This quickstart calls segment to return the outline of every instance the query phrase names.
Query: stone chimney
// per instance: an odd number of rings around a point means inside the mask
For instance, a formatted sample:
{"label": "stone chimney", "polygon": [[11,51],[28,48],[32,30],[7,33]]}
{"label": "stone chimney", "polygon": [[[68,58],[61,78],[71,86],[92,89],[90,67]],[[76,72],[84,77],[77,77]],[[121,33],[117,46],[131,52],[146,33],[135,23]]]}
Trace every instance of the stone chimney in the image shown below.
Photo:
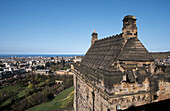
{"label": "stone chimney", "polygon": [[98,35],[95,31],[94,29],[94,31],[91,36],[92,36],[91,43],[91,45],[93,45],[95,41],[99,40],[98,39]]}
{"label": "stone chimney", "polygon": [[137,20],[135,16],[130,15],[126,15],[128,16],[125,16],[123,20],[122,19],[123,23],[122,34],[123,38],[127,38],[127,39],[135,37],[137,37],[137,33],[136,20]]}

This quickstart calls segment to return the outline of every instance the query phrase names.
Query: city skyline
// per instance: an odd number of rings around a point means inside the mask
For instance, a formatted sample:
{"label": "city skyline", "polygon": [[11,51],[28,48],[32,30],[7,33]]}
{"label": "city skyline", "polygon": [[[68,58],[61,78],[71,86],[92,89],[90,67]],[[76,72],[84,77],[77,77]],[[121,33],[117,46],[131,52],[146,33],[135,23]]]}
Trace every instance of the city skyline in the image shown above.
{"label": "city skyline", "polygon": [[169,43],[170,41],[170,31],[169,33],[170,26],[170,22],[169,20],[170,16],[169,12],[170,8],[170,1],[166,0],[151,0],[149,1],[145,0],[141,1],[129,0],[128,1],[122,0],[106,0],[108,1],[100,0],[71,0],[73,1],[65,0],[60,1],[58,0],[49,0],[51,1],[43,0],[0,0],[0,36],[1,42],[0,47],[0,54],[84,54],[90,46],[91,42],[91,35],[94,29],[95,29],[99,36],[99,39],[107,37],[113,35],[121,33],[123,25],[121,20],[127,15],[134,15],[137,19],[138,37],[150,52],[157,51],[155,52],[165,51],[169,51],[170,47]]}

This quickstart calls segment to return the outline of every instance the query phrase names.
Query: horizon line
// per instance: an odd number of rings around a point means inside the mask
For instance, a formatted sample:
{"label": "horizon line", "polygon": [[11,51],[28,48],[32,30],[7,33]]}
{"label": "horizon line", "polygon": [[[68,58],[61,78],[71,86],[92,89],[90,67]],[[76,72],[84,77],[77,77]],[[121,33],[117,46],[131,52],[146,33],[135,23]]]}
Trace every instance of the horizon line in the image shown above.
{"label": "horizon line", "polygon": [[[0,53],[0,55],[84,55],[87,53]],[[166,50],[162,51],[147,51],[152,53],[157,52],[170,52],[169,50]]]}
{"label": "horizon line", "polygon": [[1,55],[84,55],[84,53],[2,53],[4,54],[0,54]]}

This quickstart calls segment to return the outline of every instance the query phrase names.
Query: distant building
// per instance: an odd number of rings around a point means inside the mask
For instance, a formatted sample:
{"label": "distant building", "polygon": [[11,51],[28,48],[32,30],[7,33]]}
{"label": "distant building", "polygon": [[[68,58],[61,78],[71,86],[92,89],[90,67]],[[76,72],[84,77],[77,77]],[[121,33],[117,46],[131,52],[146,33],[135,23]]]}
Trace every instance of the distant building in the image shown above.
{"label": "distant building", "polygon": [[41,74],[48,75],[49,74],[49,70],[45,69],[39,69],[34,72],[37,74]]}
{"label": "distant building", "polygon": [[123,18],[123,24],[122,33],[118,35],[112,36],[102,39],[98,40],[98,34],[94,31],[92,34],[91,46],[80,63],[72,63],[72,71],[74,74],[74,107],[75,111],[112,111],[123,110],[127,109],[132,106],[139,106],[158,101],[168,99],[170,98],[170,85],[169,80],[170,77],[165,74],[160,75],[156,75],[154,71],[155,67],[154,60],[153,58],[138,38],[137,33],[136,20],[137,20],[134,16],[128,15]]}
{"label": "distant building", "polygon": [[25,70],[27,72],[31,72],[32,70],[32,68],[30,67],[26,67]]}
{"label": "distant building", "polygon": [[82,58],[77,58],[73,59],[73,62],[77,63],[75,62],[81,62]]}
{"label": "distant building", "polygon": [[5,67],[8,68],[11,66],[7,63],[4,63]]}
{"label": "distant building", "polygon": [[63,81],[59,80],[55,80],[56,84],[63,84]]}
{"label": "distant building", "polygon": [[74,74],[70,71],[72,70],[67,69],[69,70],[63,70],[55,71],[55,74],[58,75],[72,75]]}

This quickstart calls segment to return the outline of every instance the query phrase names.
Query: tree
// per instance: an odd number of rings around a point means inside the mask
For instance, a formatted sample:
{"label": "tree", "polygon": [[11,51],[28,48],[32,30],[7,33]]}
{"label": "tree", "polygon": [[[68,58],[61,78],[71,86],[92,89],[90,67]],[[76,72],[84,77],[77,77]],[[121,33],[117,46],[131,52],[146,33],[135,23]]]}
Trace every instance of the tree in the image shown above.
{"label": "tree", "polygon": [[35,79],[35,81],[38,81],[40,77],[40,74],[36,74]]}
{"label": "tree", "polygon": [[33,88],[34,86],[33,82],[32,84],[31,82],[28,86],[28,88]]}

